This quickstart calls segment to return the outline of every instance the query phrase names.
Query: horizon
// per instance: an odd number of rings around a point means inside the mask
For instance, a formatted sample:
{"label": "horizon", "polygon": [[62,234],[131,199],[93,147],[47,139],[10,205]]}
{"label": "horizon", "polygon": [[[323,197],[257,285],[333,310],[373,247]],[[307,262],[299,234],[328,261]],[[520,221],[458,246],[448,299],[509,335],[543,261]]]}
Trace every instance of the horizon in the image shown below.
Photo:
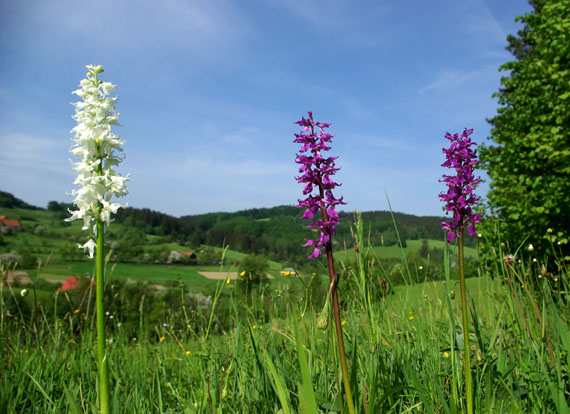
{"label": "horizon", "polygon": [[[124,176],[130,173],[129,195],[118,202],[137,208],[148,208],[177,217],[216,211],[240,211],[262,205],[294,205],[303,188],[293,179],[298,170],[294,160],[299,148],[294,144],[295,122],[312,110],[317,121],[332,123],[328,132],[334,135],[331,155],[338,156],[337,195],[343,195],[349,210],[389,210],[384,191],[388,193],[393,210],[420,216],[444,216],[438,194],[444,190],[441,148],[447,145],[443,135],[474,127],[474,142],[484,143],[491,129],[485,120],[495,115],[498,105],[492,94],[500,88],[499,66],[514,59],[506,49],[506,37],[523,28],[515,19],[532,9],[526,0],[485,1],[481,0],[418,2],[413,4],[339,0],[332,3],[316,0],[299,3],[289,0],[232,2],[228,0],[205,2],[166,0],[159,5],[103,0],[97,6],[107,19],[105,31],[100,29],[99,13],[92,13],[87,6],[68,0],[56,0],[47,4],[25,0],[0,6],[0,21],[2,25],[0,77],[0,172],[5,190],[34,205],[46,205],[49,200],[69,200],[75,174],[70,164],[70,130],[74,127],[72,102],[78,101],[71,93],[85,75],[85,64],[103,64],[102,80],[116,84],[121,125],[113,131],[126,141],[124,153],[126,157],[116,170]],[[480,185],[476,194],[485,197],[489,183]]]}
{"label": "horizon", "polygon": [[[139,207],[125,206],[122,208],[147,209],[157,213],[164,214],[180,219],[186,217],[190,217],[211,214],[233,214],[253,210],[269,210],[281,207],[287,207],[296,208],[296,206],[292,204],[282,204],[269,207],[265,206],[261,207],[253,207],[230,211],[212,211],[196,214],[184,214],[180,216],[173,216],[165,212],[147,207]],[[416,217],[439,218],[445,218],[445,215],[418,215],[400,211],[380,210],[368,210],[362,211],[357,209],[348,211],[340,209],[338,214],[353,214],[357,211],[362,214],[373,213],[389,213],[416,216]],[[10,194],[18,200],[35,208],[43,210],[47,210],[47,204],[52,201],[62,204],[72,204],[71,201],[48,200],[45,207],[32,204],[14,194],[0,189],[0,192],[4,192]],[[302,213],[301,209],[299,209],[300,216]]]}

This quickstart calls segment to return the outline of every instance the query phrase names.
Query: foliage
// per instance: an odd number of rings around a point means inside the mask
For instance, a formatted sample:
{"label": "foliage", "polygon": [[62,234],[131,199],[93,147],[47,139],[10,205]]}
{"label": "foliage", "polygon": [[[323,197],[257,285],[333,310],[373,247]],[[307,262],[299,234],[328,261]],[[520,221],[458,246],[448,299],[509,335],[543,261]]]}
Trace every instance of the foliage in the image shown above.
{"label": "foliage", "polygon": [[[490,138],[495,145],[484,146],[481,150],[481,158],[491,180],[488,200],[493,213],[499,217],[501,234],[514,245],[513,250],[523,243],[532,243],[537,252],[552,254],[547,230],[551,228],[558,241],[567,239],[568,228],[563,223],[570,223],[570,127],[570,32],[570,3],[566,0],[535,0],[530,2],[535,10],[517,19],[525,24],[517,36],[508,36],[508,49],[516,59],[501,66],[500,70],[507,72],[501,81],[502,88],[495,95],[500,106],[495,117],[489,120],[492,126]],[[563,255],[570,256],[570,245],[562,243]]]}
{"label": "foliage", "polygon": [[[203,339],[211,306],[208,295],[176,284],[164,290],[152,289],[149,284],[110,280],[106,287],[109,309],[108,322],[114,396],[118,411],[137,413],[163,412],[201,414],[216,412],[263,414],[270,412],[300,412],[312,385],[319,412],[339,412],[337,363],[330,345],[329,332],[316,329],[319,308],[307,308],[303,315],[297,289],[266,292],[271,306],[256,301],[251,309],[240,304],[240,292],[232,282],[226,287],[213,316],[213,335]],[[481,413],[567,413],[569,400],[570,307],[552,283],[564,274],[539,276],[541,263],[524,263],[492,269],[496,276],[492,281],[484,268],[481,277],[467,280],[473,326],[469,333],[474,342],[471,347],[475,405]],[[430,412],[448,414],[462,412],[464,395],[458,374],[463,351],[457,347],[455,326],[459,321],[459,295],[453,296],[454,285],[440,281],[397,287],[387,297],[372,296],[368,306],[358,294],[346,299],[348,305],[343,318],[351,357],[349,362],[357,412],[380,413]],[[17,288],[4,287],[1,293],[0,344],[4,356],[0,359],[0,412],[53,413],[96,412],[96,377],[95,338],[90,329],[94,316],[88,280],[74,291],[43,290],[29,285],[27,297]],[[520,278],[527,283],[529,277],[536,282],[530,296],[521,283],[512,283]],[[301,351],[307,356],[302,366],[298,356]],[[546,337],[556,358],[552,362]],[[557,289],[568,290],[568,279]],[[365,260],[365,269],[370,269],[371,258]]]}
{"label": "foliage", "polygon": [[245,293],[250,293],[255,288],[257,288],[263,285],[267,285],[267,272],[269,269],[269,265],[267,260],[265,257],[256,255],[249,255],[240,261],[238,273],[239,274],[238,285]]}
{"label": "foliage", "polygon": [[[300,219],[300,211],[292,206],[280,206],[271,208],[258,208],[228,213],[210,213],[178,218],[148,209],[120,208],[114,217],[115,221],[107,236],[109,243],[117,242],[114,249],[115,259],[130,261],[156,261],[165,262],[168,255],[160,245],[169,244],[188,247],[173,247],[169,250],[192,250],[198,254],[202,245],[218,246],[229,245],[231,249],[250,254],[262,254],[272,260],[283,262],[285,266],[300,267],[305,265],[306,251],[298,242],[307,236],[306,226]],[[53,246],[48,253],[53,253],[58,261],[68,256],[74,260],[81,258],[74,252],[70,257],[71,249],[80,239],[80,226],[71,225],[60,220],[62,216],[66,216],[70,204],[50,201],[47,210],[33,212],[24,209],[6,210],[1,213],[21,221],[27,214],[38,223],[22,222],[24,228],[41,224],[47,229],[47,238],[41,241]],[[403,245],[409,244],[410,240],[430,239],[441,240],[443,235],[440,225],[441,217],[422,217],[394,212]],[[391,246],[397,250],[397,239],[390,211],[362,212],[371,243],[377,246]],[[335,229],[337,233],[333,248],[337,251],[351,243],[350,227],[344,219]],[[146,234],[145,238],[125,237],[124,233],[134,234],[130,229]],[[475,246],[477,240],[466,240],[468,246]],[[352,213],[343,212],[340,214],[351,218]],[[137,246],[143,242],[143,253]],[[206,262],[199,256],[198,263]],[[39,238],[32,243],[40,243]],[[71,236],[73,240],[65,242]]]}

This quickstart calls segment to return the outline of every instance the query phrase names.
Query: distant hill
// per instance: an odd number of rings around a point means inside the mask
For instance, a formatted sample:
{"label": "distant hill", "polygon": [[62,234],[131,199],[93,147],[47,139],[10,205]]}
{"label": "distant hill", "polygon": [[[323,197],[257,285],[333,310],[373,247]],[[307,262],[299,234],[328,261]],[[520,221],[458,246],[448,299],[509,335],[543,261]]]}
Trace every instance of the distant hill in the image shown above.
{"label": "distant hill", "polygon": [[0,191],[0,207],[11,208],[18,208],[34,210],[41,210],[41,208],[31,205],[17,198],[10,193],[6,192]]}
{"label": "distant hill", "polygon": [[[220,212],[184,216],[179,218],[148,209],[128,208],[120,209],[113,219],[124,229],[132,229],[152,237],[168,238],[173,242],[191,246],[207,245],[212,246],[229,245],[231,249],[246,253],[264,254],[273,260],[294,262],[304,260],[307,255],[307,248],[302,247],[303,240],[314,236],[307,227],[308,222],[300,219],[302,211],[292,206],[278,206],[270,208],[257,208],[228,213]],[[404,241],[430,239],[443,241],[444,235],[440,225],[442,218],[433,216],[423,217],[394,212],[394,219],[389,211],[361,212],[366,236],[374,246],[395,246],[398,239],[394,225],[395,220],[400,238]],[[353,213],[345,212],[334,239],[336,251],[353,245],[351,226],[354,220]],[[0,192],[0,207],[30,209],[40,209],[24,202],[5,192]],[[56,213],[58,218],[68,215],[67,210],[71,204],[49,201],[48,211]],[[465,245],[474,245],[477,241],[473,238],[468,238]]]}

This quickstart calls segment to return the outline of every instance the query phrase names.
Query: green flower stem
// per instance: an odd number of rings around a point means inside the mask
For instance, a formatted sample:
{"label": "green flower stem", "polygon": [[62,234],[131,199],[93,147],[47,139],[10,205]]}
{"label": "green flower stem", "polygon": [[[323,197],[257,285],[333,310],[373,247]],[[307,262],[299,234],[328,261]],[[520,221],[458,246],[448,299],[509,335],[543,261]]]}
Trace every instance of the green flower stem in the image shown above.
{"label": "green flower stem", "polygon": [[466,396],[467,414],[473,414],[473,396],[471,370],[470,358],[469,335],[468,325],[467,306],[466,288],[465,284],[464,265],[463,238],[463,228],[460,227],[458,233],[458,250],[459,262],[460,284],[463,325],[464,349],[464,371]]}
{"label": "green flower stem", "polygon": [[343,340],[342,326],[341,321],[337,290],[337,278],[334,267],[331,242],[327,242],[326,247],[328,265],[330,278],[332,289],[332,297],[334,317],[335,323],[341,368],[346,397],[346,401],[349,413],[354,414],[355,412],[349,378]]}
{"label": "green flower stem", "polygon": [[109,383],[108,362],[105,348],[106,344],[105,337],[105,323],[104,298],[104,225],[101,220],[97,220],[97,236],[96,259],[96,306],[97,328],[97,344],[100,385],[99,395],[100,399],[100,410],[101,414],[109,414],[110,410],[109,397]]}

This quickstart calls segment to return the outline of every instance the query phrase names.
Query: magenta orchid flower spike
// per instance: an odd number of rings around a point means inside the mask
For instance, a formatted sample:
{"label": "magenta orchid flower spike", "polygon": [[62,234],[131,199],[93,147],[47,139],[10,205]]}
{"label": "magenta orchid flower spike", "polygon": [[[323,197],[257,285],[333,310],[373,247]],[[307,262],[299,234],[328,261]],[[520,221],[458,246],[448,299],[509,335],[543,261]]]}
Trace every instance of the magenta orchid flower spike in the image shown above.
{"label": "magenta orchid flower spike", "polygon": [[[296,163],[300,165],[299,171],[300,175],[295,179],[300,183],[306,184],[302,194],[308,197],[300,201],[297,207],[306,209],[301,218],[312,221],[316,213],[321,211],[321,218],[309,223],[308,227],[316,227],[320,233],[319,238],[312,240],[305,239],[305,247],[309,246],[313,247],[309,258],[318,258],[322,253],[321,247],[331,242],[331,238],[335,233],[335,228],[339,223],[339,215],[336,210],[337,205],[344,204],[343,197],[335,198],[332,192],[334,188],[340,185],[331,178],[340,168],[335,167],[335,160],[339,157],[324,157],[323,152],[330,150],[330,146],[333,135],[326,133],[324,129],[331,127],[329,123],[314,122],[312,112],[308,111],[308,119],[303,118],[296,123],[302,127],[301,133],[296,133],[294,142],[302,145],[296,157]],[[315,190],[316,194],[312,195]]]}
{"label": "magenta orchid flower spike", "polygon": [[473,208],[480,199],[472,192],[481,181],[480,177],[474,178],[473,171],[479,162],[475,151],[472,147],[478,145],[470,139],[473,129],[465,129],[461,135],[457,133],[452,136],[448,131],[444,137],[451,141],[450,148],[443,148],[442,152],[446,155],[446,161],[441,165],[455,170],[457,175],[443,175],[439,182],[445,182],[448,187],[447,191],[439,194],[440,200],[446,202],[446,214],[452,213],[453,217],[450,221],[440,223],[443,229],[448,232],[447,238],[448,242],[452,242],[466,226],[468,232],[477,237],[474,224],[481,222],[480,213],[473,213]]}

